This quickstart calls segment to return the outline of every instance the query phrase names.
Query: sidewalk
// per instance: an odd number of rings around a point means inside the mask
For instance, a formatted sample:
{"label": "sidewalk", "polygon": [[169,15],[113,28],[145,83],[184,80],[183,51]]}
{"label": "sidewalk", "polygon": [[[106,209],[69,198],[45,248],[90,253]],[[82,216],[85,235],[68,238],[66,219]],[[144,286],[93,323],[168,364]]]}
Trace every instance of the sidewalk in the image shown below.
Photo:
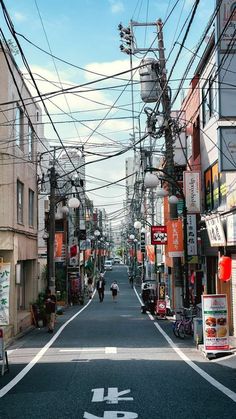
{"label": "sidewalk", "polygon": [[172,323],[176,320],[172,317],[167,316],[166,319],[161,320],[157,319],[160,325],[167,334],[174,342],[177,347],[179,343],[181,347],[184,342],[184,348],[195,349],[201,353],[204,357],[209,359],[209,362],[218,363],[216,364],[235,369],[236,369],[236,337],[229,337],[230,350],[225,353],[221,352],[212,356],[206,356],[206,353],[204,351],[204,345],[202,344],[197,345],[192,336],[188,336],[184,339],[176,338],[174,335],[172,328]]}

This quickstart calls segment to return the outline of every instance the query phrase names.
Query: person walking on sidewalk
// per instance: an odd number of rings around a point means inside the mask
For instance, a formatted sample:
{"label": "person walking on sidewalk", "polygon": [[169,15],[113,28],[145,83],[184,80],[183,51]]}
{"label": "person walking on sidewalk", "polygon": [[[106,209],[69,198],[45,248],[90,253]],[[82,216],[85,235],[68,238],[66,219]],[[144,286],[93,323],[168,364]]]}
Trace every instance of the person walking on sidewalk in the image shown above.
{"label": "person walking on sidewalk", "polygon": [[117,281],[114,281],[111,285],[110,289],[112,292],[112,297],[113,301],[116,301],[119,290],[119,285],[118,287]]}
{"label": "person walking on sidewalk", "polygon": [[48,330],[49,333],[53,333],[55,325],[55,321],[56,305],[56,299],[55,295],[52,294],[50,289],[47,289],[46,291],[45,302],[45,306],[46,318]]}
{"label": "person walking on sidewalk", "polygon": [[103,302],[104,298],[105,285],[105,281],[102,274],[101,276],[100,274],[100,276],[97,282],[97,289],[99,297],[100,302]]}

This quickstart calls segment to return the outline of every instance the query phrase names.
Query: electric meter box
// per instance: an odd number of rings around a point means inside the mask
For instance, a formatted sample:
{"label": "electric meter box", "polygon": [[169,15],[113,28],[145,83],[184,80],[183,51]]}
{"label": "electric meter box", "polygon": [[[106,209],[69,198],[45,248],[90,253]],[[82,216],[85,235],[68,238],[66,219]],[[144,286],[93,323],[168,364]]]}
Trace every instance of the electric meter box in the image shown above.
{"label": "electric meter box", "polygon": [[142,101],[146,103],[157,102],[158,99],[160,95],[160,86],[158,78],[158,61],[151,58],[148,58],[141,61],[142,66],[139,71],[140,75],[141,95],[141,97]]}

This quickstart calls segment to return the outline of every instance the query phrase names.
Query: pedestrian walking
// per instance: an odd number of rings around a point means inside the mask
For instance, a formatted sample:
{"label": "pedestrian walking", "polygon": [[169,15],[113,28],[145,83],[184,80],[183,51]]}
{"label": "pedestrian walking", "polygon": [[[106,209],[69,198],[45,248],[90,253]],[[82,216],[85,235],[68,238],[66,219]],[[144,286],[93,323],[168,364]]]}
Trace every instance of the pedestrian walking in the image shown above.
{"label": "pedestrian walking", "polygon": [[90,277],[89,277],[87,282],[88,288],[88,296],[90,300],[92,298],[93,290],[93,279]]}
{"label": "pedestrian walking", "polygon": [[105,285],[105,281],[102,274],[101,276],[100,274],[100,276],[97,282],[97,289],[99,297],[100,302],[103,302],[104,298]]}
{"label": "pedestrian walking", "polygon": [[45,301],[45,306],[46,318],[48,330],[49,333],[53,333],[55,325],[55,321],[56,305],[56,296],[52,294],[50,289],[48,289],[46,290]]}
{"label": "pedestrian walking", "polygon": [[117,281],[114,281],[111,285],[110,289],[112,292],[112,297],[113,301],[116,301],[119,290],[119,285],[118,287]]}

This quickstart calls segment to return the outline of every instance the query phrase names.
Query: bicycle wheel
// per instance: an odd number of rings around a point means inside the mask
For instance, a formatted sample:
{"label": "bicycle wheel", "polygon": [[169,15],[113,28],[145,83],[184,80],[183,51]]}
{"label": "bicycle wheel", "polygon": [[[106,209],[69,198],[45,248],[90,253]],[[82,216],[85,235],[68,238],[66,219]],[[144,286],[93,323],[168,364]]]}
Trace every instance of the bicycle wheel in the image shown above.
{"label": "bicycle wheel", "polygon": [[175,321],[175,323],[173,325],[173,332],[176,337],[179,337],[178,331],[179,321]]}
{"label": "bicycle wheel", "polygon": [[178,327],[177,331],[178,333],[178,337],[182,339],[186,338],[185,337],[185,324],[182,322],[181,322]]}

